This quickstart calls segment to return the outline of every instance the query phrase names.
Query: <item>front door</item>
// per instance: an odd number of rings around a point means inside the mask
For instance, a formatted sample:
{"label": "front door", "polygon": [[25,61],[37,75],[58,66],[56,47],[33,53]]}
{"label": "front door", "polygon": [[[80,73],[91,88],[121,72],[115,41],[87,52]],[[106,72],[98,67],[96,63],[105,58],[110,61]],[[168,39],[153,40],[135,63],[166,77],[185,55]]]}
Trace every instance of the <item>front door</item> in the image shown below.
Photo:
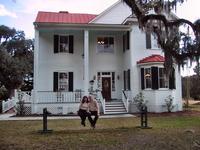
{"label": "front door", "polygon": [[104,97],[106,101],[112,100],[111,99],[111,78],[109,77],[102,77],[102,93],[103,99]]}

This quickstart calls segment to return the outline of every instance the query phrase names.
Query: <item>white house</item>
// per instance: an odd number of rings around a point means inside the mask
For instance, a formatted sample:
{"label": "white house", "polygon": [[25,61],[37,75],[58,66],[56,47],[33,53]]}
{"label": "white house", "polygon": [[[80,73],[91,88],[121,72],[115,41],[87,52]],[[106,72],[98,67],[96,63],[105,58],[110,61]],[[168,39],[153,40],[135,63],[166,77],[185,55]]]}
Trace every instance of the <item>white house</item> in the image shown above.
{"label": "white house", "polygon": [[136,18],[129,17],[132,15],[131,9],[124,3],[119,1],[98,15],[88,14],[78,14],[65,11],[55,12],[39,12],[34,23],[35,29],[34,71],[34,85],[32,105],[32,113],[42,113],[42,109],[46,107],[53,113],[57,113],[66,114],[71,112],[76,113],[80,100],[83,95],[88,95],[91,90],[95,93],[101,107],[101,111],[105,113],[116,113],[133,112],[138,111],[131,101],[139,92],[143,93],[147,101],[148,111],[153,112],[161,112],[166,111],[165,100],[170,94],[173,98],[174,111],[178,111],[182,110],[181,84],[181,77],[176,65],[174,65],[174,73],[169,79],[165,78],[163,71],[163,65],[164,59],[162,50],[158,48],[156,40],[153,35],[147,35],[138,28],[138,24]]}

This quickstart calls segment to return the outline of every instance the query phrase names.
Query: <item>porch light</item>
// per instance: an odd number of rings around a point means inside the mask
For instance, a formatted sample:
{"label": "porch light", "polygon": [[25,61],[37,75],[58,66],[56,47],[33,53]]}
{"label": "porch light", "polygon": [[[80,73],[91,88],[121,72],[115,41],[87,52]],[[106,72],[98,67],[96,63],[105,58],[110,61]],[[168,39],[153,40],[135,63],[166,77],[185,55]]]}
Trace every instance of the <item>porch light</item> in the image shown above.
{"label": "porch light", "polygon": [[96,76],[94,74],[93,79],[94,80],[96,80]]}
{"label": "porch light", "polygon": [[151,74],[147,73],[146,75],[145,73],[145,77],[151,77]]}

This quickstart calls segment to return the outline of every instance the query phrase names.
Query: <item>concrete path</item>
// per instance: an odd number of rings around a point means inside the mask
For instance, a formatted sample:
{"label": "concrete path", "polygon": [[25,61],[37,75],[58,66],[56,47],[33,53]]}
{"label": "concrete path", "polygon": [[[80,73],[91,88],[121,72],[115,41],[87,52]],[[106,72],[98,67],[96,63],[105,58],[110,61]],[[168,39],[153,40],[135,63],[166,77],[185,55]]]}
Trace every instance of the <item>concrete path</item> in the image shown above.
{"label": "concrete path", "polygon": [[[10,121],[25,120],[41,120],[44,118],[40,117],[28,117],[30,116],[24,117],[15,117],[15,113],[10,113],[8,114],[0,114],[0,121],[7,121],[12,120]],[[114,118],[129,117],[135,117],[134,115],[130,114],[118,114],[114,115],[101,115],[100,118]],[[49,116],[48,119],[49,120],[67,119],[80,119],[80,117],[78,116]]]}

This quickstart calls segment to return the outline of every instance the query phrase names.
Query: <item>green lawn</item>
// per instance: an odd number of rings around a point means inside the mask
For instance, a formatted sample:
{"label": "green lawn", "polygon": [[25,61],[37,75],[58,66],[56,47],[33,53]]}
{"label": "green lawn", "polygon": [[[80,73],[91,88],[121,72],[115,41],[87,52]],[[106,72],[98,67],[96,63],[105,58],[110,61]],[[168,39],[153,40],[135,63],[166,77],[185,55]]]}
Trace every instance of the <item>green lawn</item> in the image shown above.
{"label": "green lawn", "polygon": [[180,116],[182,117],[175,116],[171,117],[149,117],[149,125],[153,127],[152,129],[140,129],[136,127],[140,124],[140,117],[106,119],[102,119],[98,120],[97,126],[95,130],[91,129],[88,124],[85,128],[80,125],[80,120],[52,120],[48,122],[49,128],[55,130],[50,134],[41,134],[36,131],[42,129],[42,121],[0,121],[0,149],[11,150],[16,149],[23,150],[32,150],[30,149],[39,150],[47,150],[45,149],[54,150],[63,149],[70,150],[86,150],[90,149],[95,150],[132,150],[136,149],[140,150],[142,149],[163,150],[167,149],[174,150],[188,150],[191,148],[196,149],[200,149],[200,147],[197,147],[200,142],[200,116]]}

